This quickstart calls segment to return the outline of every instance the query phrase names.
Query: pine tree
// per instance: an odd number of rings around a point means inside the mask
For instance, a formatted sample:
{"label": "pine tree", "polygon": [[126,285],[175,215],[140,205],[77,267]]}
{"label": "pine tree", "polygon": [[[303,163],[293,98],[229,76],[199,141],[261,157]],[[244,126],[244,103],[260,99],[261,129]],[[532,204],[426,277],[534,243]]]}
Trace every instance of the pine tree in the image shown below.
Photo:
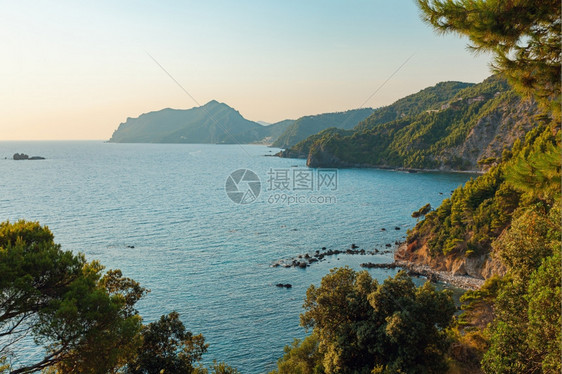
{"label": "pine tree", "polygon": [[533,96],[542,106],[551,110],[560,117],[561,61],[561,8],[559,0],[485,0],[417,0],[422,12],[423,19],[441,33],[456,33],[467,36],[471,43],[468,48],[476,52],[491,52],[494,57],[493,69],[507,77],[515,88],[527,96]]}

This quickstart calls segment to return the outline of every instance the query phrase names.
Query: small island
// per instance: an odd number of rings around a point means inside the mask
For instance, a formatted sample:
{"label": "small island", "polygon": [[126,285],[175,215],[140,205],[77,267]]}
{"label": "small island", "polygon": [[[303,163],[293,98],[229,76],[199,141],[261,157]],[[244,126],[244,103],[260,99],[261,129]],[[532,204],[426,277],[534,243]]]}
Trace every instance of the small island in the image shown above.
{"label": "small island", "polygon": [[13,156],[13,160],[43,160],[46,158],[39,156],[35,156],[29,157],[29,155],[22,153],[15,153]]}

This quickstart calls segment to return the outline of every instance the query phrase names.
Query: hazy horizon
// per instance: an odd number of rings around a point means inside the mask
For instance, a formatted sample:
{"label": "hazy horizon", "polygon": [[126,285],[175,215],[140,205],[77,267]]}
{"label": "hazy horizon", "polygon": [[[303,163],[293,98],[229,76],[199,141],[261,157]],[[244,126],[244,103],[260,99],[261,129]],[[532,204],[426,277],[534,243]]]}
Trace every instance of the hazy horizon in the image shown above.
{"label": "hazy horizon", "polygon": [[[350,3],[339,1],[324,1],[264,3],[252,0],[234,3],[220,0],[201,3],[168,1],[155,4],[126,1],[116,4],[106,1],[79,4],[68,1],[60,1],[3,3],[1,32],[7,57],[0,62],[3,83],[0,88],[3,106],[0,122],[0,140],[107,140],[120,123],[131,117],[165,108],[187,109],[215,100],[225,103],[239,111],[246,119],[271,123],[303,116],[367,107],[377,108],[442,81],[480,82],[490,75],[488,55],[475,56],[466,49],[467,40],[450,35],[438,36],[419,17],[417,5],[411,0],[402,0],[390,3],[375,0]],[[365,102],[410,56],[412,58],[369,101]],[[197,102],[183,92],[158,64],[177,80]]]}

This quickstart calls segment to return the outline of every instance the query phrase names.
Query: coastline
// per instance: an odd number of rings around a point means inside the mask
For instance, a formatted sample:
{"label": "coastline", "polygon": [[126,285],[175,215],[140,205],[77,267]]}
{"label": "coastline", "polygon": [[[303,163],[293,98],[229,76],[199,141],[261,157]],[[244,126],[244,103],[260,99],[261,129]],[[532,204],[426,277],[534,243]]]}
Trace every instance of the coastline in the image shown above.
{"label": "coastline", "polygon": [[[480,175],[485,174],[487,170],[460,170],[443,168],[429,169],[425,169],[409,168],[393,166],[380,165],[344,163],[342,164],[333,166],[334,168],[343,169],[374,169],[413,173],[450,173],[473,174]],[[286,148],[277,153],[270,156],[282,158],[307,159],[308,157],[300,154],[293,157],[290,155],[286,155],[288,151]],[[307,161],[307,166],[309,166]],[[302,156],[304,157],[297,157]]]}
{"label": "coastline", "polygon": [[395,260],[396,266],[408,271],[409,274],[413,275],[424,276],[433,282],[438,282],[447,284],[467,290],[477,290],[484,284],[485,280],[467,276],[453,275],[451,272],[434,270],[430,266],[417,264],[413,262],[401,260]]}

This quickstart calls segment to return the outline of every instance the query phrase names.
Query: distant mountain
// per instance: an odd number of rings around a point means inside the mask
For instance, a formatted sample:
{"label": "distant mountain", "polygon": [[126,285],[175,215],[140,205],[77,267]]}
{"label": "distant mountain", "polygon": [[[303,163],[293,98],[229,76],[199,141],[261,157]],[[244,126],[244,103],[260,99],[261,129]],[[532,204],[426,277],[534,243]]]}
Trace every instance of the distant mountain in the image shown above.
{"label": "distant mountain", "polygon": [[243,143],[253,143],[270,144],[274,142],[295,120],[285,120],[279,122],[258,128],[253,128],[236,136],[238,142]]}
{"label": "distant mountain", "polygon": [[[203,106],[185,110],[167,109],[143,114],[137,118],[128,118],[125,123],[121,123],[111,138],[109,142],[150,143],[228,143],[245,142],[237,138],[243,134],[259,133],[264,126],[248,120],[241,116],[239,112],[225,104],[213,100]],[[257,140],[253,137],[252,141]]]}
{"label": "distant mountain", "polygon": [[353,129],[358,123],[366,118],[373,113],[373,109],[369,108],[362,109],[357,109],[344,112],[329,113],[302,117],[290,124],[286,129],[276,140],[272,145],[279,148],[287,148],[292,146],[312,135],[328,128],[334,127],[342,129]]}
{"label": "distant mountain", "polygon": [[531,102],[524,102],[514,92],[505,80],[493,76],[478,85],[455,82],[444,82],[404,98],[389,106],[377,110],[368,118],[351,131],[329,129],[314,135],[282,153],[283,157],[306,157],[310,167],[346,167],[369,166],[420,169],[464,170],[486,170],[501,159],[503,150],[512,146],[517,139],[522,139],[527,131],[533,126],[533,118],[537,113],[536,105]]}
{"label": "distant mountain", "polygon": [[136,118],[129,118],[116,129],[109,141],[119,143],[220,143],[228,144],[233,143],[249,144],[254,143],[265,144],[282,147],[293,145],[299,141],[328,127],[353,128],[356,124],[370,115],[373,109],[360,109],[337,113],[332,113],[301,117],[297,120],[285,120],[272,124],[265,125],[245,119],[240,113],[226,104],[213,100],[203,106],[185,110],[171,109],[169,108],[143,114]]}

